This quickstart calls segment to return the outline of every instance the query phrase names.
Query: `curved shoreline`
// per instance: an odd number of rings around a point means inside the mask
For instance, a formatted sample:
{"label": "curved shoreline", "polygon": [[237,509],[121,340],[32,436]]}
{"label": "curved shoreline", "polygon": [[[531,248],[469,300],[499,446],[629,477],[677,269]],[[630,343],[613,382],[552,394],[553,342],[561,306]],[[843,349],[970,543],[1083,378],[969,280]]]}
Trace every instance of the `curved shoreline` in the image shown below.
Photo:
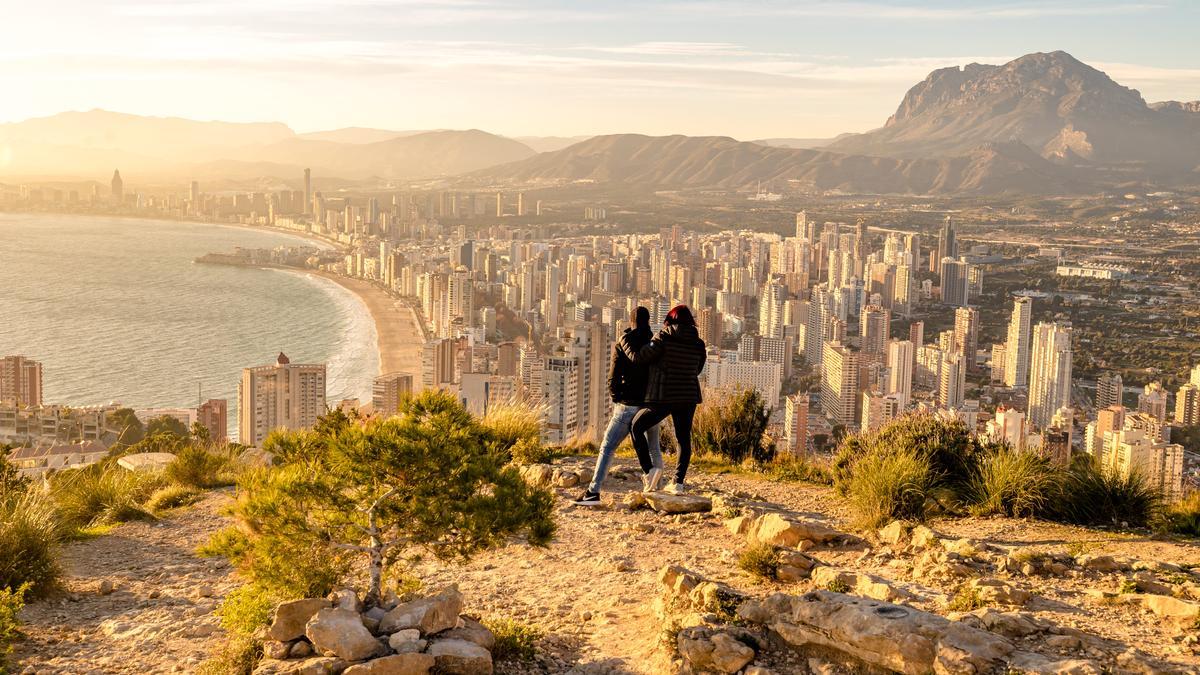
{"label": "curved shoreline", "polygon": [[366,306],[375,323],[381,373],[406,372],[413,376],[415,388],[419,384],[424,337],[413,310],[406,304],[370,282],[316,270],[297,270],[322,277],[338,284],[358,296]]}

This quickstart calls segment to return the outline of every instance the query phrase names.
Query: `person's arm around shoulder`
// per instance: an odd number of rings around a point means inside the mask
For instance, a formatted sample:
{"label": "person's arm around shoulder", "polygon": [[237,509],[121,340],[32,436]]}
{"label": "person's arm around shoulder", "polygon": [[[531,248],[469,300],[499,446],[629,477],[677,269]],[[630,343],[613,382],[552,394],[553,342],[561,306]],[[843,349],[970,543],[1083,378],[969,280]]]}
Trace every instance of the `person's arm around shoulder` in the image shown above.
{"label": "person's arm around shoulder", "polygon": [[661,358],[665,350],[665,345],[660,336],[656,335],[636,352],[629,346],[622,347],[625,355],[634,365],[642,365],[651,363]]}

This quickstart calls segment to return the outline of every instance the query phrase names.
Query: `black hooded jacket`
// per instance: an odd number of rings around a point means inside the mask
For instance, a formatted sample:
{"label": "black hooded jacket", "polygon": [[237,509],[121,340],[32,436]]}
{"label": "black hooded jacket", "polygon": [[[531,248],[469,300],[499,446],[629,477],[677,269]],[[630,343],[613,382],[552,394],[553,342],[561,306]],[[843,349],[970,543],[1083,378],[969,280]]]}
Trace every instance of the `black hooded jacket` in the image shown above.
{"label": "black hooded jacket", "polygon": [[623,344],[618,344],[626,357],[636,365],[648,364],[650,368],[644,403],[649,404],[699,404],[701,400],[701,391],[698,379],[706,360],[706,347],[695,326],[674,324],[666,326],[644,346],[635,350]]}
{"label": "black hooded jacket", "polygon": [[626,329],[614,347],[611,367],[608,382],[610,394],[613,402],[629,405],[641,405],[644,401],[648,377],[648,368],[645,364],[635,365],[626,355],[624,350],[627,348],[635,353],[648,343],[653,336],[652,330],[647,326]]}

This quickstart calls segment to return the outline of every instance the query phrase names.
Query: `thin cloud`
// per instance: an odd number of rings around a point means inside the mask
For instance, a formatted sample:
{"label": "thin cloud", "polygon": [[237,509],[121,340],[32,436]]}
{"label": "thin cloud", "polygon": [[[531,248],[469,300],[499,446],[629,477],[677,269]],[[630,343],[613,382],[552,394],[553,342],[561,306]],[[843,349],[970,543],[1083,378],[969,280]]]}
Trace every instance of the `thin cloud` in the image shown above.
{"label": "thin cloud", "polygon": [[1033,3],[999,4],[972,6],[966,3],[952,7],[934,7],[911,4],[906,5],[868,2],[747,3],[718,0],[702,1],[673,3],[667,7],[681,13],[702,13],[736,18],[749,17],[796,17],[907,20],[966,20],[1110,15],[1140,13],[1165,8],[1162,3],[1122,3],[1106,5],[1091,3],[1058,4],[1046,3]]}

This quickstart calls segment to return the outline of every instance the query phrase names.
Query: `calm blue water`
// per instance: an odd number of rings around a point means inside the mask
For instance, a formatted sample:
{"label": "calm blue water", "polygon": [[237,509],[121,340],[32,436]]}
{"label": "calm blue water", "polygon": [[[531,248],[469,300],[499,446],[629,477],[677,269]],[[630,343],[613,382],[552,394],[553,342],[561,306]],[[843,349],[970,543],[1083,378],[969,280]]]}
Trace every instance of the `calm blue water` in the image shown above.
{"label": "calm blue water", "polygon": [[282,349],[294,363],[327,363],[329,401],[355,396],[369,399],[371,380],[379,371],[375,326],[364,304],[354,295],[331,281],[294,272],[196,264],[191,261],[203,253],[231,251],[235,246],[269,248],[281,245],[313,245],[301,238],[276,233],[190,223],[83,216],[0,214],[0,354],[22,354],[44,362],[45,402],[87,406],[116,400],[133,408],[196,405],[198,385],[205,398],[228,398],[231,416],[235,420],[236,390],[242,367],[270,364]]}

